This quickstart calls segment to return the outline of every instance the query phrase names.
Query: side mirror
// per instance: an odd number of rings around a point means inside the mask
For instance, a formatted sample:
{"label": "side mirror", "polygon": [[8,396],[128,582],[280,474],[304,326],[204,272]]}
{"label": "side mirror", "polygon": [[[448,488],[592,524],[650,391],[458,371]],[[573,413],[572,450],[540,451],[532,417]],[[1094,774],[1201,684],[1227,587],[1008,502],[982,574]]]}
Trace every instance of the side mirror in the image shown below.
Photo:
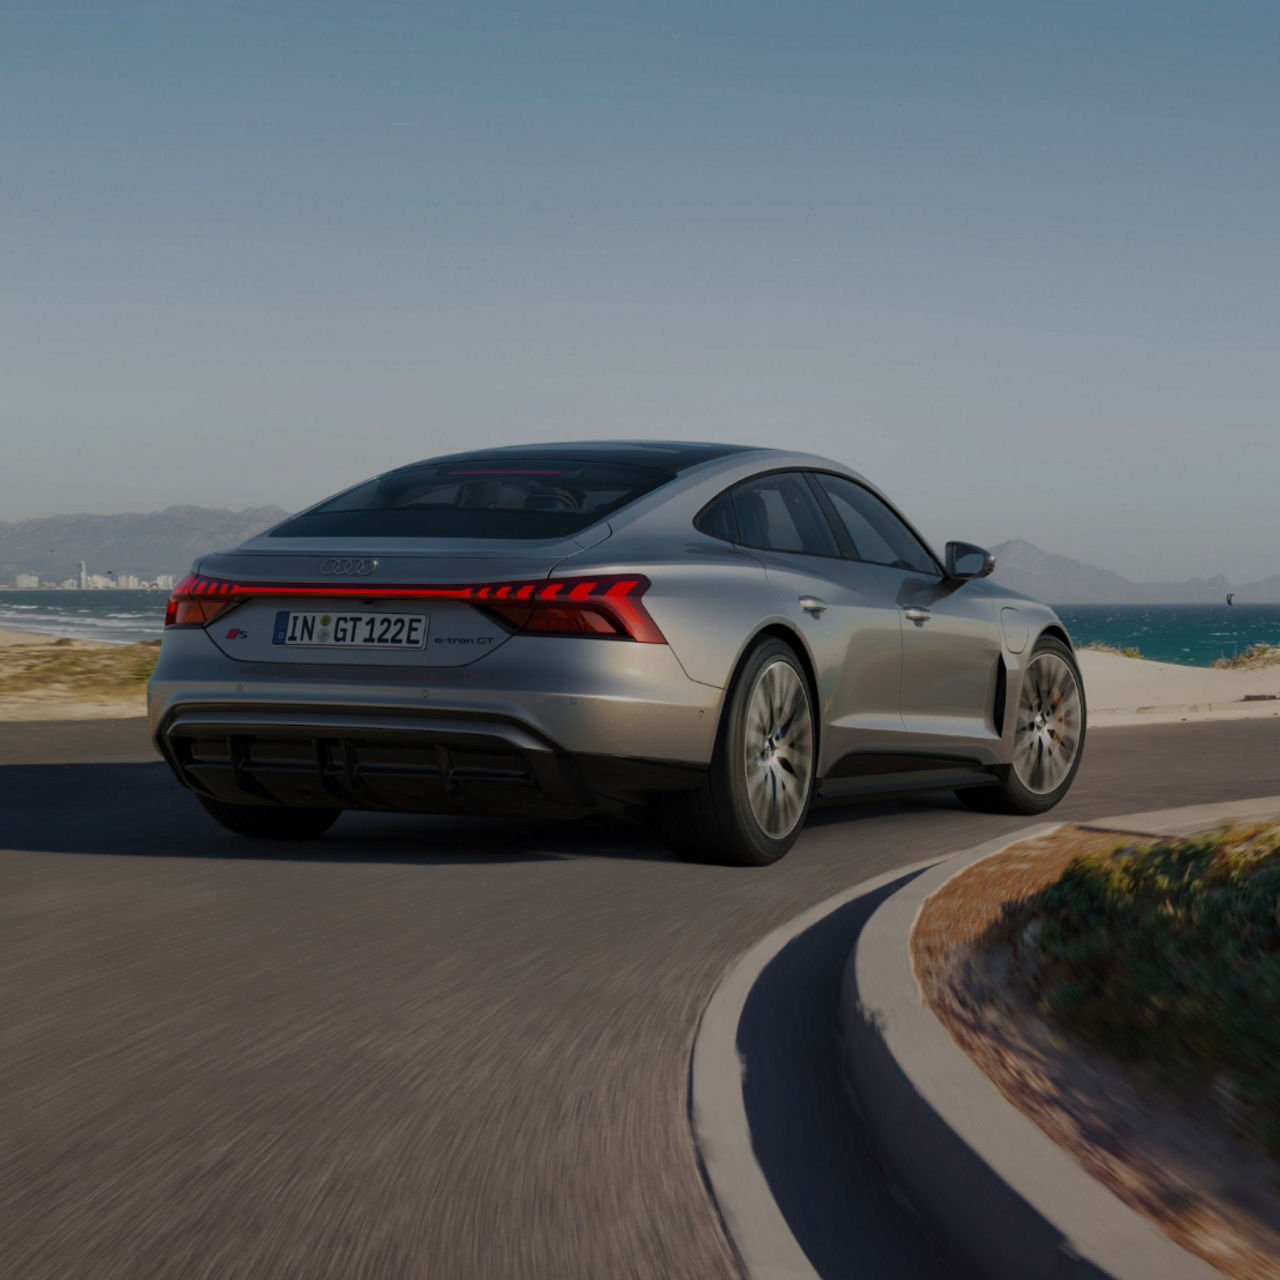
{"label": "side mirror", "polygon": [[976,545],[964,542],[951,541],[947,543],[945,553],[947,578],[958,580],[968,580],[986,577],[995,569],[996,559],[993,554]]}

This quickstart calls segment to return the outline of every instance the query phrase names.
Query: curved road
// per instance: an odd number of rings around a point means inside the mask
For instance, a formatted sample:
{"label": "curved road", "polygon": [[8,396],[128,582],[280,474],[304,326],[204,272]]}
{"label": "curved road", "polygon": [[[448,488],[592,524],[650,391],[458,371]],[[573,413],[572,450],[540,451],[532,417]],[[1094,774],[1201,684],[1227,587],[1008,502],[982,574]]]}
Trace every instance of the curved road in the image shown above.
{"label": "curved road", "polygon": [[[603,823],[556,825],[347,815],[326,839],[276,856],[216,830],[152,757],[141,721],[0,726],[0,1272],[26,1280],[122,1277],[721,1277],[738,1269],[700,1175],[686,1112],[689,1047],[701,1010],[726,966],[767,931],[813,903],[866,877],[1024,825],[961,811],[949,797],[820,811],[786,861],[762,872],[675,863],[640,830]],[[1074,794],[1053,816],[1081,818],[1278,792],[1280,720],[1095,731]],[[851,1227],[896,1255],[823,1264],[846,1275],[943,1272],[864,1164],[846,1209]],[[810,1094],[801,1082],[774,1113],[804,1127]],[[851,1120],[829,1120],[835,1147],[857,1146]],[[775,1065],[748,1082],[787,1088]]]}

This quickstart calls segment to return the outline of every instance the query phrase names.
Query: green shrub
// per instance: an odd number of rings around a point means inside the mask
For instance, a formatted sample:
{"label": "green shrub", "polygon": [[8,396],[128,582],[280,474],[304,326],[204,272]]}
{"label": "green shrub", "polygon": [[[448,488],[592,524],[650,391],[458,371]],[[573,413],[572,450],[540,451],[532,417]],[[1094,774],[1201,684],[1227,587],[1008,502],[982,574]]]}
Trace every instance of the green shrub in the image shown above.
{"label": "green shrub", "polygon": [[1188,840],[1127,848],[1075,860],[1056,883],[1006,911],[1000,936],[1014,942],[1040,1010],[1069,1030],[1116,1055],[1156,1066],[1186,1086],[1217,1091],[1223,1083],[1248,1115],[1251,1132],[1267,1149],[1280,1154],[1280,827],[1259,827],[1243,830],[1229,828]]}

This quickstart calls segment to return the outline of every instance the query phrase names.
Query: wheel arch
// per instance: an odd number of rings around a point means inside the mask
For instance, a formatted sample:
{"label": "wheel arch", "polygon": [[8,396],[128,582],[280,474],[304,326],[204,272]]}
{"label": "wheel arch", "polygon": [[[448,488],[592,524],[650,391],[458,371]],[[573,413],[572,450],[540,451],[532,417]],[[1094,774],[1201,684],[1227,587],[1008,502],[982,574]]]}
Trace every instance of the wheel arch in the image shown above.
{"label": "wheel arch", "polygon": [[1057,623],[1050,623],[1040,630],[1031,646],[1032,650],[1043,639],[1047,637],[1056,639],[1065,645],[1074,655],[1075,651],[1074,646],[1064,627]]}
{"label": "wheel arch", "polygon": [[724,687],[725,695],[721,700],[716,733],[717,744],[726,711],[729,691],[733,688],[750,654],[762,640],[772,638],[780,640],[788,645],[796,655],[806,680],[813,706],[813,729],[815,737],[815,788],[821,779],[817,767],[823,743],[823,720],[815,666],[812,655],[799,632],[788,623],[780,620],[774,620],[760,626],[745,641],[735,659],[730,676]]}

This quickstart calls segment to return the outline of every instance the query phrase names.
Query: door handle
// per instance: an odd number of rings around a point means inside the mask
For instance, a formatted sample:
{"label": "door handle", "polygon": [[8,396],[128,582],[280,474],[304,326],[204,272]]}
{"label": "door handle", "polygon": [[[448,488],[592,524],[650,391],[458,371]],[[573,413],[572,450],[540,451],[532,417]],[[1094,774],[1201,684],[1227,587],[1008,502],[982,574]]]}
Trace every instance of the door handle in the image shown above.
{"label": "door handle", "polygon": [[917,607],[909,607],[904,609],[904,616],[920,627],[931,619],[931,613],[927,608]]}
{"label": "door handle", "polygon": [[828,607],[825,601],[817,597],[807,595],[799,597],[799,601],[801,608],[816,618]]}

